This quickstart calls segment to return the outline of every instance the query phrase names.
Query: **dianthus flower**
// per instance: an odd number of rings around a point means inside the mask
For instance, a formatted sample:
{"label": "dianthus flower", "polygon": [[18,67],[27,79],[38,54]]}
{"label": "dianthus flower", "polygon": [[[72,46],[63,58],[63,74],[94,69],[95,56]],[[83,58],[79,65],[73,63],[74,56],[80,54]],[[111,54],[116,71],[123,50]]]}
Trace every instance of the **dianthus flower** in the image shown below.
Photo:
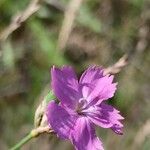
{"label": "dianthus flower", "polygon": [[89,68],[83,73],[78,81],[77,77],[74,71],[71,67],[64,66],[61,69],[54,67],[51,70],[52,86],[53,91],[60,103],[56,103],[55,101],[51,101],[48,105],[47,110],[47,114],[48,122],[50,126],[59,137],[63,139],[69,139],[74,146],[76,150],[103,150],[102,141],[96,136],[95,129],[95,125],[99,126],[103,128],[111,128],[114,132],[118,134],[122,134],[122,128],[123,126],[121,122],[120,122],[123,118],[115,108],[107,104],[106,105],[106,100],[113,97],[116,90],[117,83],[113,83],[114,75],[104,75],[104,71],[102,68],[94,66]]}

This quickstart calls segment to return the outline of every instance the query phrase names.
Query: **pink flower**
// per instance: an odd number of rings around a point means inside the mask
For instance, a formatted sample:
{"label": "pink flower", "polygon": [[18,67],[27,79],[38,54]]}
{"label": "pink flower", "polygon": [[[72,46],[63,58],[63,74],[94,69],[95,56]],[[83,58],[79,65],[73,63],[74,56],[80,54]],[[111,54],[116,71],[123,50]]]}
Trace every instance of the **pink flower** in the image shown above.
{"label": "pink flower", "polygon": [[57,134],[60,138],[65,139],[69,139],[75,147],[76,150],[103,150],[102,143],[95,133],[95,125],[99,126],[103,128],[110,128],[118,134],[122,134],[122,130],[123,126],[121,122],[120,122],[123,118],[115,108],[105,103],[108,99],[113,97],[116,90],[116,83],[113,83],[113,75],[109,75],[103,76],[103,69],[98,67],[89,67],[82,75],[78,81],[77,77],[73,69],[70,67],[65,66],[60,69],[55,67],[51,68],[52,84],[52,88],[54,93],[60,102],[58,105],[55,101],[51,101],[48,105],[47,110],[47,114],[48,122],[51,127]]}

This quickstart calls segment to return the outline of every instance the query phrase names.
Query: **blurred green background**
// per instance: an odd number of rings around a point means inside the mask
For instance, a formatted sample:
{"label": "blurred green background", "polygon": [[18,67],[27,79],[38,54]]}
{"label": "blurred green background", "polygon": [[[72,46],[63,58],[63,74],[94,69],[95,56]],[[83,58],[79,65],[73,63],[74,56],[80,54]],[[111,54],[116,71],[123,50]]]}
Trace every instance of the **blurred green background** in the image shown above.
{"label": "blurred green background", "polygon": [[[150,61],[150,0],[85,0],[82,4],[76,16],[70,36],[66,46],[64,50],[58,50],[58,39],[64,16],[64,12],[68,4],[72,0],[43,0],[40,9],[30,17],[4,41],[1,41],[0,54],[0,142],[0,149],[5,150],[9,148],[17,142],[33,128],[33,123],[34,113],[36,108],[48,90],[50,83],[50,69],[52,65],[60,66],[66,64],[73,65],[79,76],[85,68],[91,64],[101,65],[107,67],[115,63],[121,57],[125,54],[129,54],[129,63],[121,72],[117,74],[115,80],[118,81],[118,89],[115,96],[110,103],[120,110],[122,115],[125,117],[124,124],[124,136],[119,136],[115,134],[110,130],[97,128],[97,133],[102,140],[106,150],[150,150]],[[30,1],[28,0],[0,0],[0,34],[9,25],[13,17],[20,12],[26,9]],[[38,138],[31,141],[22,148],[24,150],[69,150],[74,149],[69,142],[58,140],[55,136],[43,135]]]}

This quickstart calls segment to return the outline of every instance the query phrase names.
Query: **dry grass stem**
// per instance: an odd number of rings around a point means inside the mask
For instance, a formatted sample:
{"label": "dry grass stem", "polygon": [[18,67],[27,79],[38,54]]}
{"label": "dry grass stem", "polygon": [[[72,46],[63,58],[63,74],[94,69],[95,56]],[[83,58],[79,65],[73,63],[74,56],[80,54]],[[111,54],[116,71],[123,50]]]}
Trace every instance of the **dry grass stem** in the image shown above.
{"label": "dry grass stem", "polygon": [[52,6],[61,11],[64,12],[66,8],[65,5],[62,4],[61,1],[57,0],[45,0],[45,3],[48,5]]}
{"label": "dry grass stem", "polygon": [[65,47],[69,37],[70,33],[71,33],[73,24],[79,8],[80,8],[81,5],[83,0],[71,0],[70,3],[69,3],[67,8],[66,8],[63,22],[60,32],[58,40],[58,50],[63,50]]}
{"label": "dry grass stem", "polygon": [[124,55],[113,65],[105,69],[104,72],[105,76],[107,74],[114,74],[118,73],[127,65],[128,61],[127,62],[128,58],[128,55],[126,54]]}
{"label": "dry grass stem", "polygon": [[39,127],[32,130],[31,133],[33,136],[34,137],[41,135],[39,134],[48,133],[52,133],[54,131],[52,130],[51,130],[49,126],[44,126],[46,127]]}
{"label": "dry grass stem", "polygon": [[4,29],[0,35],[0,41],[5,41],[12,32],[13,32],[21,26],[23,22],[24,22],[32,15],[39,10],[40,6],[40,4],[41,0],[32,0],[26,9],[22,12],[14,16],[9,26]]}
{"label": "dry grass stem", "polygon": [[146,122],[140,129],[137,133],[135,137],[133,145],[133,149],[137,149],[138,148],[139,149],[142,145],[146,137],[150,135],[150,120],[147,120]]}

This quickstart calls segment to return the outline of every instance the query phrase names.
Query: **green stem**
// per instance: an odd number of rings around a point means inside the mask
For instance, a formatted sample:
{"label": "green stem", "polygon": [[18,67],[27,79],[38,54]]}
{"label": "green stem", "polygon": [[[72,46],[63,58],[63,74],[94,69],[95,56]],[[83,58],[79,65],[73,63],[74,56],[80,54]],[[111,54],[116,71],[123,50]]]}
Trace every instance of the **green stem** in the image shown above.
{"label": "green stem", "polygon": [[51,133],[54,131],[50,130],[50,127],[48,126],[44,126],[46,127],[39,127],[35,129],[31,130],[32,131],[19,142],[14,146],[10,149],[8,150],[18,150],[19,149],[25,144],[33,138],[36,137],[45,132],[50,133],[51,131]]}
{"label": "green stem", "polygon": [[31,132],[26,136],[14,146],[9,150],[16,150],[20,149],[20,148],[34,137],[36,136],[33,136],[32,132]]}

